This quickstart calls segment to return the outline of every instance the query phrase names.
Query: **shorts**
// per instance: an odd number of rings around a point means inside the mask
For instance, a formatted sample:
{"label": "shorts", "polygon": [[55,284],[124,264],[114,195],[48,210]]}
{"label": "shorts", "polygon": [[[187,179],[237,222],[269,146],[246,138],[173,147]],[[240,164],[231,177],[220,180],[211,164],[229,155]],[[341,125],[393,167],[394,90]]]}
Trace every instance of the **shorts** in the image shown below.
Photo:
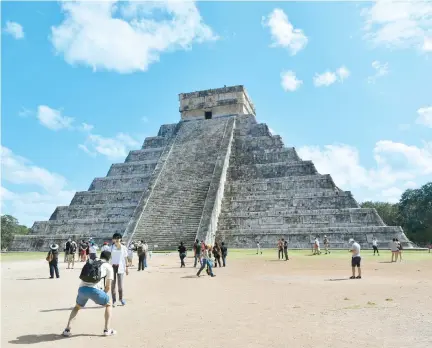
{"label": "shorts", "polygon": [[373,250],[376,251],[378,251],[378,247],[377,246],[373,246]]}
{"label": "shorts", "polygon": [[351,263],[352,267],[360,267],[361,259],[361,257],[359,256],[355,256],[357,257],[352,257],[352,261]]}
{"label": "shorts", "polygon": [[78,294],[76,300],[76,304],[80,306],[80,307],[84,307],[89,299],[96,303],[97,304],[102,306],[106,306],[110,302],[110,298],[109,295],[102,290],[96,288],[84,286],[78,289]]}
{"label": "shorts", "polygon": [[67,257],[67,261],[71,262],[74,261],[75,255],[76,254],[68,254]]}

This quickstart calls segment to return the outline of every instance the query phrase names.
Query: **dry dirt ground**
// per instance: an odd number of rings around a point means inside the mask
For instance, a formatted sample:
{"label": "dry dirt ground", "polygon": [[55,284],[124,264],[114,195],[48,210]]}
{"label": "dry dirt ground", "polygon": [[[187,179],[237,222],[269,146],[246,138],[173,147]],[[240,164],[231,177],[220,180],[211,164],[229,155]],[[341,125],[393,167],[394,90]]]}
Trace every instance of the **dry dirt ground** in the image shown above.
{"label": "dry dirt ground", "polygon": [[80,267],[69,271],[61,264],[61,279],[47,279],[48,268],[44,260],[33,260],[2,262],[1,346],[30,345],[34,347],[134,347],[195,347],[199,348],[276,347],[330,347],[335,348],[432,347],[432,254],[419,256],[406,254],[403,263],[388,263],[388,252],[374,258],[369,251],[363,254],[363,280],[346,280],[350,273],[349,254],[340,252],[331,255],[309,256],[307,251],[294,252],[288,262],[275,260],[276,252],[268,251],[258,256],[252,251],[229,254],[228,267],[214,270],[217,277],[196,277],[191,258],[187,258],[187,268],[180,270],[178,256],[174,254],[153,255],[149,269],[142,273],[133,268],[125,283],[126,306],[114,308],[112,325],[119,333],[113,337],[102,337],[104,310],[92,304],[79,313],[70,338],[62,338],[60,334],[64,328],[76,296]]}

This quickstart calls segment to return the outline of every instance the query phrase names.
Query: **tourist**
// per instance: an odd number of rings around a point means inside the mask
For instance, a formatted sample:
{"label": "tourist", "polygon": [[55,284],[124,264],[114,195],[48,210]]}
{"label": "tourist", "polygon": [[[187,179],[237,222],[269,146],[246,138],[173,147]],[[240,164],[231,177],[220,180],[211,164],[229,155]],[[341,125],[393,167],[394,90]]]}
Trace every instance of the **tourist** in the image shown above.
{"label": "tourist", "polygon": [[260,242],[258,241],[256,242],[257,248],[257,254],[256,252],[257,255],[260,254],[262,255],[261,247],[260,246]]}
{"label": "tourist", "polygon": [[223,265],[223,267],[226,267],[226,259],[228,251],[227,252],[227,247],[226,247],[224,242],[222,242],[221,245],[221,250]]}
{"label": "tourist", "polygon": [[118,289],[119,299],[123,307],[126,303],[123,298],[123,290],[124,274],[128,275],[129,274],[127,262],[127,249],[122,243],[122,235],[118,232],[113,235],[112,239],[113,243],[111,247],[111,264],[113,268],[114,273],[114,277],[112,283],[111,290],[112,294],[113,306],[114,308],[116,305],[116,282],[118,285]]}
{"label": "tourist", "polygon": [[100,248],[92,241],[89,246],[89,257],[91,260],[95,260],[96,258],[97,250]]}
{"label": "tourist", "polygon": [[[67,244],[68,261],[68,265],[67,269],[73,269],[74,267],[75,260],[75,256],[77,249],[77,245],[75,241],[70,241],[69,244]],[[72,263],[72,267],[70,267],[71,265]]]}
{"label": "tourist", "polygon": [[128,265],[129,267],[133,267],[133,258],[135,246],[133,242],[132,241],[129,245],[128,250]]}
{"label": "tourist", "polygon": [[107,244],[109,243],[105,241],[103,244],[102,249],[101,247],[101,252],[105,251],[109,251],[110,253],[111,247]]}
{"label": "tourist", "polygon": [[68,241],[65,242],[63,252],[64,250],[64,263],[67,263],[68,261],[68,250],[67,252],[68,247],[68,243],[72,242],[71,241],[71,238],[69,238]]}
{"label": "tourist", "polygon": [[[111,256],[110,251],[102,251],[100,260],[90,262],[84,266],[80,277],[82,280],[78,290],[78,294],[76,300],[76,304],[71,313],[66,327],[63,332],[63,336],[67,337],[71,336],[71,325],[81,308],[85,307],[89,299],[97,304],[105,307],[105,314],[104,312],[105,323],[103,335],[107,336],[111,336],[115,334],[115,330],[109,328],[112,314],[112,307],[108,293],[110,290],[111,282],[114,278],[114,272],[112,267],[108,262]],[[100,277],[92,277],[91,271],[95,271],[96,267],[100,269]]]}
{"label": "tourist", "polygon": [[195,269],[199,260],[200,265],[202,264],[201,261],[201,245],[198,239],[197,238],[194,244],[194,267]]}
{"label": "tourist", "polygon": [[90,248],[90,244],[91,242],[90,238],[87,243],[86,241],[86,261],[89,260]]}
{"label": "tourist", "polygon": [[178,248],[179,255],[181,263],[181,268],[186,266],[184,260],[186,257],[186,248],[183,243],[184,242],[180,242],[180,244]]}
{"label": "tourist", "polygon": [[206,246],[203,240],[201,240],[201,253],[202,255],[205,249],[205,245]]}
{"label": "tourist", "polygon": [[316,254],[320,255],[321,251],[320,253],[320,246],[318,237],[316,237],[314,241],[314,250],[313,254],[316,255]]}
{"label": "tourist", "polygon": [[139,262],[138,267],[138,271],[145,270],[145,266],[144,262],[145,256],[144,241],[139,241],[137,245],[137,249],[138,261]]}
{"label": "tourist", "polygon": [[199,277],[202,270],[207,266],[208,268],[208,274],[212,277],[216,276],[213,273],[211,263],[211,258],[209,255],[209,246],[206,245],[203,254],[202,263],[201,267],[198,272],[197,275]]}
{"label": "tourist", "polygon": [[213,249],[213,255],[215,259],[215,269],[219,263],[219,267],[221,267],[221,250],[218,242],[216,242]]}
{"label": "tourist", "polygon": [[47,255],[46,260],[48,261],[49,265],[50,275],[50,279],[53,279],[55,273],[56,278],[60,278],[58,264],[58,259],[59,255],[58,250],[59,246],[56,244],[50,244],[50,249]]}
{"label": "tourist", "polygon": [[285,257],[285,261],[289,260],[288,253],[288,241],[283,239],[282,238],[283,245],[284,255]]}
{"label": "tourist", "polygon": [[403,248],[401,243],[397,238],[396,241],[398,249],[398,253],[397,253],[399,257],[399,260],[401,263],[402,259],[402,252]]}
{"label": "tourist", "polygon": [[[352,254],[351,267],[352,265],[352,275],[349,279],[361,279],[361,262],[360,249],[360,245],[352,239],[351,238],[348,242],[352,244],[350,250],[349,250]],[[356,266],[358,271],[358,275],[356,278],[355,274],[355,270]]]}
{"label": "tourist", "polygon": [[278,260],[283,259],[283,244],[281,239],[279,239],[277,244],[278,250]]}
{"label": "tourist", "polygon": [[85,241],[83,240],[81,240],[81,243],[79,245],[79,253],[81,257],[81,262],[87,261],[86,260],[86,253],[87,245]]}
{"label": "tourist", "polygon": [[144,269],[148,267],[147,262],[147,256],[149,255],[151,260],[151,256],[152,254],[150,250],[149,252],[149,248],[148,245],[146,241],[143,242],[144,248]]}
{"label": "tourist", "polygon": [[329,245],[329,241],[326,235],[324,235],[324,245],[326,254],[330,254]]}
{"label": "tourist", "polygon": [[375,256],[376,252],[379,257],[379,253],[377,240],[374,236],[372,239],[373,252],[374,251],[373,255]]}
{"label": "tourist", "polygon": [[392,257],[391,262],[397,262],[399,250],[398,245],[395,238],[394,239],[393,237],[392,242],[390,242],[390,248],[392,253]]}

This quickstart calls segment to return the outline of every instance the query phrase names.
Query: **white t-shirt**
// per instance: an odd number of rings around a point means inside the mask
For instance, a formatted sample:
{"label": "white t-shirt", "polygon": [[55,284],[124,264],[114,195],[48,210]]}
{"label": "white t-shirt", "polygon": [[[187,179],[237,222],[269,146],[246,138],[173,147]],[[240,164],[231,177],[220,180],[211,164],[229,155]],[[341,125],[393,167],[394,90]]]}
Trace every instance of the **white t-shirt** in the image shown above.
{"label": "white t-shirt", "polygon": [[360,249],[361,249],[359,244],[356,242],[355,241],[352,245],[351,250],[353,251],[352,256],[352,257],[356,257],[360,256]]}
{"label": "white t-shirt", "polygon": [[97,283],[90,283],[82,281],[81,282],[80,287],[86,286],[87,287],[96,288],[100,290],[104,290],[105,286],[105,282],[114,280],[114,272],[112,266],[107,262],[105,260],[101,266],[101,275],[102,279]]}
{"label": "white t-shirt", "polygon": [[89,249],[89,253],[94,254],[97,252],[98,246],[96,245],[90,245]]}
{"label": "white t-shirt", "polygon": [[373,240],[372,243],[373,246],[377,246],[377,240]]}
{"label": "white t-shirt", "polygon": [[393,252],[397,252],[399,250],[398,247],[398,243],[396,241],[392,241],[390,247],[391,245],[391,251]]}
{"label": "white t-shirt", "polygon": [[318,249],[320,245],[319,240],[316,239],[315,242],[317,248],[318,246]]}
{"label": "white t-shirt", "polygon": [[126,259],[128,255],[128,251],[126,247],[127,246],[121,245],[120,249],[118,249],[115,245],[111,245],[111,265],[119,265],[118,272],[120,274],[126,273],[125,272],[126,267],[126,263],[125,259]]}
{"label": "white t-shirt", "polygon": [[108,245],[104,245],[103,247],[102,245],[101,252],[106,251],[111,251],[111,247]]}

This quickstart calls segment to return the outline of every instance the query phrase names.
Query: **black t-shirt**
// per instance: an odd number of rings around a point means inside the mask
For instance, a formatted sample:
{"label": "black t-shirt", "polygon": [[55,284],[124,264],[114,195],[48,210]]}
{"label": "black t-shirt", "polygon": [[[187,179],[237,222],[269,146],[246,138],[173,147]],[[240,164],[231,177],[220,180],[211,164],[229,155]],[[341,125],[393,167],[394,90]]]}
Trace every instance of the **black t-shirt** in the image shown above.
{"label": "black t-shirt", "polygon": [[288,242],[286,241],[284,241],[284,249],[287,249],[288,247]]}
{"label": "black t-shirt", "polygon": [[227,255],[227,247],[226,246],[222,246],[221,249],[222,255],[225,256]]}
{"label": "black t-shirt", "polygon": [[186,253],[186,247],[184,245],[180,245],[178,249],[179,253],[184,254],[182,253]]}

